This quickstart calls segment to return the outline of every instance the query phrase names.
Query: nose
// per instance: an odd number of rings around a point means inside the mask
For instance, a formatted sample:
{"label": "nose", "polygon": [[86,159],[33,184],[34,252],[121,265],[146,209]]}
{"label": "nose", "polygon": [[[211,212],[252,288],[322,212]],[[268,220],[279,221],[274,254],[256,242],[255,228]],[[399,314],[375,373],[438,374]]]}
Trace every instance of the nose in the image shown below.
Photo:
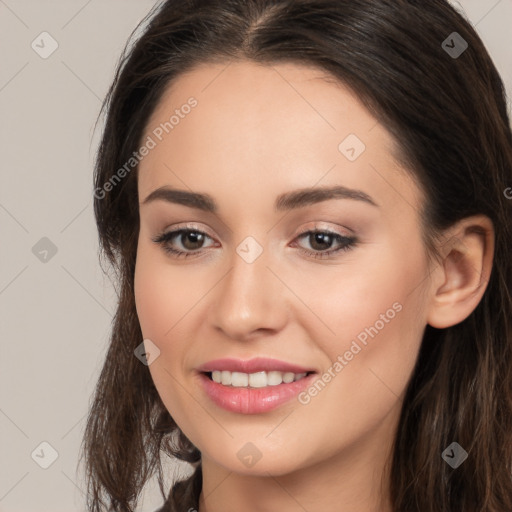
{"label": "nose", "polygon": [[230,261],[231,265],[229,270],[214,289],[211,297],[210,318],[213,327],[228,337],[235,340],[247,340],[259,336],[263,333],[273,333],[282,329],[287,320],[288,311],[286,301],[285,286],[277,276],[278,272],[268,256],[268,250],[264,250],[260,256],[253,262],[248,262],[234,250]]}

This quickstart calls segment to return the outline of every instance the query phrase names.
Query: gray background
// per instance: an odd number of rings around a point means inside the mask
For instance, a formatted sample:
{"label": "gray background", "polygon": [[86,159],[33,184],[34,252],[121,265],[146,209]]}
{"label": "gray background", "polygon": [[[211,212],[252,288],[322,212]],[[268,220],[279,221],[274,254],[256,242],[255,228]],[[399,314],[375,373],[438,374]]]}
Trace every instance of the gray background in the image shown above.
{"label": "gray background", "polygon": [[[1,240],[0,291],[0,433],[0,512],[84,511],[84,479],[75,470],[88,405],[105,353],[115,301],[113,287],[103,276],[97,260],[97,237],[92,208],[92,165],[100,130],[92,132],[102,100],[110,83],[118,57],[132,30],[154,4],[154,0],[0,0],[0,110],[1,114],[0,229]],[[459,4],[481,35],[506,83],[510,98],[512,90],[512,0],[460,0]],[[161,503],[153,480],[148,486],[139,510],[153,512]],[[51,39],[39,35],[46,30],[58,44],[57,51],[43,59],[31,46],[34,40],[39,53],[51,49]],[[52,449],[41,442],[49,443],[59,455],[46,470],[39,466],[52,462]]]}

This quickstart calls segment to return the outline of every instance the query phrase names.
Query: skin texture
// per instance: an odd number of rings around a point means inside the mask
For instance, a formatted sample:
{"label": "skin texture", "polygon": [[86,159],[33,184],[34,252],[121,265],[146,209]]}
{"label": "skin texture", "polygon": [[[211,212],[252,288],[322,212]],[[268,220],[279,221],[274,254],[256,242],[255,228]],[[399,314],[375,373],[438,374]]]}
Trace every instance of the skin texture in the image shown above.
{"label": "skin texture", "polygon": [[[453,227],[443,239],[441,261],[429,261],[422,239],[419,214],[423,198],[412,176],[393,159],[394,141],[351,92],[318,70],[291,64],[263,66],[243,61],[227,64],[206,64],[182,76],[166,92],[146,127],[144,139],[192,96],[199,102],[143,159],[138,170],[140,227],[135,278],[135,299],[143,336],[159,347],[160,355],[148,368],[163,402],[184,433],[202,452],[204,482],[199,512],[251,510],[391,512],[387,491],[381,492],[380,483],[387,485],[385,459],[389,456],[403,397],[415,363],[426,324],[444,328],[464,320],[478,304],[489,276],[493,249],[492,225],[485,217],[473,217]],[[269,413],[250,415],[228,412],[213,404],[199,386],[196,366],[221,356],[248,359],[258,356],[276,358],[325,372],[348,350],[356,337],[394,306],[401,309],[381,328],[325,387],[305,405],[294,399]],[[339,185],[364,191],[378,206],[352,199],[333,199],[286,212],[274,212],[276,196],[295,189]],[[151,238],[189,225],[208,235],[191,258],[175,258]],[[210,194],[220,207],[216,214],[160,200],[142,204],[151,191],[163,186]],[[352,248],[319,260],[300,251],[315,251],[313,238],[299,235],[314,228],[358,239]],[[354,162],[349,160],[337,147],[350,134],[356,134],[367,148]],[[254,238],[264,251],[253,263],[247,263],[235,250],[248,235]],[[262,455],[252,467],[245,466],[236,454],[250,441]],[[185,251],[194,244],[177,236],[172,247]],[[324,253],[339,246],[335,239],[315,250]],[[483,230],[482,236],[466,228],[477,225]]]}

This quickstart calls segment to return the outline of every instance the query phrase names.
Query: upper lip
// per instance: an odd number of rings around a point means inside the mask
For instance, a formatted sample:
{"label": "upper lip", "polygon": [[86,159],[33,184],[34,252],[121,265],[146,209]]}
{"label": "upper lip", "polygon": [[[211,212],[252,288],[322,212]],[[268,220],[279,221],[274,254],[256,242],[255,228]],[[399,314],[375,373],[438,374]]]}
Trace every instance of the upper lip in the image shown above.
{"label": "upper lip", "polygon": [[225,358],[213,360],[205,363],[201,365],[197,368],[199,372],[205,372],[220,371],[224,370],[232,372],[239,372],[249,374],[264,371],[276,371],[296,373],[302,373],[315,372],[314,369],[303,367],[296,364],[269,358],[258,357],[253,359],[245,360],[230,358]]}

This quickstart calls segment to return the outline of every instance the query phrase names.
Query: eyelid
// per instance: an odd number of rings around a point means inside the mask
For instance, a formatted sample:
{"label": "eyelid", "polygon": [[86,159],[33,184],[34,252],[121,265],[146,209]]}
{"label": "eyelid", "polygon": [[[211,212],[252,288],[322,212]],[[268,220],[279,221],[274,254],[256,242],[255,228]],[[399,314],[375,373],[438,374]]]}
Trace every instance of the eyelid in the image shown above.
{"label": "eyelid", "polygon": [[322,221],[317,221],[306,225],[300,228],[293,236],[296,237],[310,231],[316,231],[329,232],[334,234],[338,234],[347,238],[352,237],[356,235],[355,231],[345,226],[338,225],[334,228],[328,225]]}
{"label": "eyelid", "polygon": [[209,236],[210,238],[215,239],[216,237],[211,233],[209,229],[194,223],[185,223],[183,224],[179,224],[175,226],[175,225],[165,228],[160,231],[163,233],[168,233],[182,230],[186,230],[188,229],[192,231],[196,231],[201,232]]}
{"label": "eyelid", "polygon": [[[316,260],[328,260],[335,259],[337,255],[355,248],[359,242],[357,235],[343,235],[336,230],[320,227],[318,221],[313,228],[305,228],[294,236],[290,247],[299,247],[299,252],[308,257],[311,257]],[[184,232],[199,232],[214,241],[213,246],[216,245],[215,239],[204,230],[198,228],[197,226],[189,224],[188,227],[184,226],[177,226],[173,229],[169,227],[151,240],[162,245],[165,252],[173,255],[173,259],[184,259],[204,256],[210,252],[206,250],[208,247],[193,251],[176,249],[166,245],[167,241]],[[301,247],[300,240],[315,233],[326,233],[341,245],[334,249],[330,249],[323,251],[312,251]],[[354,231],[349,229],[350,233]]]}
{"label": "eyelid", "polygon": [[[319,231],[328,232],[345,236],[348,238],[356,235],[355,231],[345,226],[337,225],[339,228],[334,229],[326,225],[324,221],[316,221],[300,228],[292,235],[293,239],[310,231]],[[216,238],[209,230],[209,229],[192,222],[188,223],[175,225],[163,229],[159,232],[166,233],[177,231],[184,229],[196,230],[204,233],[212,239]],[[338,232],[340,228],[346,232]]]}

